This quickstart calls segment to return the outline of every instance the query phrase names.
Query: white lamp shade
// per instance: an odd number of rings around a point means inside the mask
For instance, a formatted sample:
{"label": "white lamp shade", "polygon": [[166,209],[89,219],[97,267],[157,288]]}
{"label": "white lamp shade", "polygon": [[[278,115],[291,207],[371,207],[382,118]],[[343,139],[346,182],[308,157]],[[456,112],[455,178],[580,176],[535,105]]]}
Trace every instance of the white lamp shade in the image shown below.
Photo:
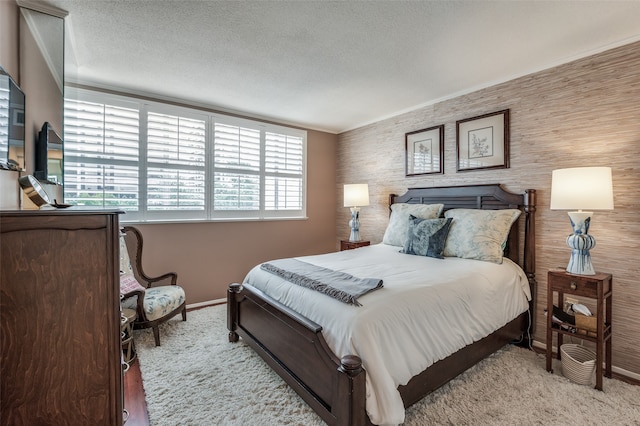
{"label": "white lamp shade", "polygon": [[550,209],[555,210],[611,210],[614,208],[613,199],[612,176],[611,167],[579,167],[554,170],[552,176],[551,196]]}
{"label": "white lamp shade", "polygon": [[369,197],[368,184],[344,184],[344,207],[369,206]]}

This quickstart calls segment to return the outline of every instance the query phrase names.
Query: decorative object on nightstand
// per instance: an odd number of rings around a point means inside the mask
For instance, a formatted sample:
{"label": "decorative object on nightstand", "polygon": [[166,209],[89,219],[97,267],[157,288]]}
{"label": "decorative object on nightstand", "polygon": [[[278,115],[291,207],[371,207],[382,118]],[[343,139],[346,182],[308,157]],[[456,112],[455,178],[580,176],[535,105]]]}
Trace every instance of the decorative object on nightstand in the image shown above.
{"label": "decorative object on nightstand", "polygon": [[613,199],[612,176],[611,167],[580,167],[576,168],[559,169],[552,172],[552,180],[550,210],[578,210],[568,212],[573,229],[573,233],[568,236],[566,240],[568,246],[573,250],[566,271],[572,274],[587,275],[595,275],[595,271],[592,265],[590,251],[596,244],[594,237],[588,234],[589,227],[593,211],[582,211],[582,209],[595,210],[610,210],[614,208]]}
{"label": "decorative object on nightstand", "polygon": [[[546,371],[552,371],[552,355],[553,333],[557,333],[557,358],[562,359],[563,336],[568,335],[592,342],[596,344],[595,370],[596,374],[596,389],[602,390],[603,374],[610,379],[612,370],[612,275],[607,273],[599,273],[589,276],[570,274],[561,269],[548,271],[547,308],[546,363]],[[595,300],[597,306],[594,316],[587,316],[593,321],[581,321],[580,314],[576,313],[575,325],[568,323],[555,324],[550,314],[554,309],[554,293],[558,293],[557,306],[562,307],[565,302],[565,294],[568,294]],[[563,367],[569,364],[565,361]],[[603,361],[605,365],[603,372]],[[581,380],[586,380],[583,376]]]}
{"label": "decorative object on nightstand", "polygon": [[364,241],[364,240],[353,242],[345,240],[341,240],[341,245],[340,250],[342,251],[354,249],[361,247],[368,246],[370,245],[370,241]]}
{"label": "decorative object on nightstand", "polygon": [[351,230],[349,241],[352,242],[356,242],[360,241],[359,226],[359,216],[360,206],[369,206],[369,197],[368,184],[344,184],[344,207],[350,207],[351,215],[351,219],[349,223]]}

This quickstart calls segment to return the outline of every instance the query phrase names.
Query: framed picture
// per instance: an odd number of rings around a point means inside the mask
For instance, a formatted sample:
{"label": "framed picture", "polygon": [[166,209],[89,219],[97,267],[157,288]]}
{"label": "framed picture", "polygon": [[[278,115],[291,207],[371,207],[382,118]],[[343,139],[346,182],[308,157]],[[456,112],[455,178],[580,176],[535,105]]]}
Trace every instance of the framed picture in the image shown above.
{"label": "framed picture", "polygon": [[419,130],[405,134],[406,172],[406,176],[412,176],[426,174],[432,174],[443,173],[444,131],[444,124],[426,129]]}
{"label": "framed picture", "polygon": [[463,171],[485,169],[508,168],[509,164],[509,109],[462,120],[456,121],[457,145],[457,171]]}

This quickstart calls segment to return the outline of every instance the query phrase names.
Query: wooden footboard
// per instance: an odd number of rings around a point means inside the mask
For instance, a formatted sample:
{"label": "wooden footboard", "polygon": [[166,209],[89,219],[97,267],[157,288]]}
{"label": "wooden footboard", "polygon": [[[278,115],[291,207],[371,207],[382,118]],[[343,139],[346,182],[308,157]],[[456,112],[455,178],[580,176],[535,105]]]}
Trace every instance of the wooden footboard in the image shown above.
{"label": "wooden footboard", "polygon": [[231,284],[228,291],[228,317],[229,341],[234,342],[241,337],[284,379],[328,425],[365,425],[368,421],[365,409],[365,373],[359,357],[348,355],[339,360],[328,347],[321,333],[322,327],[276,301],[257,289],[249,285]]}
{"label": "wooden footboard", "polygon": [[[348,355],[340,359],[332,353],[322,335],[322,327],[276,301],[261,291],[249,285],[231,284],[228,291],[228,318],[229,340],[234,343],[241,337],[286,381],[328,425],[371,426],[365,407],[366,381],[360,358],[354,355]],[[527,313],[525,312],[507,325],[479,341],[460,350],[435,364],[411,379],[407,385],[398,388],[406,408],[410,406],[486,357],[510,342],[521,337],[528,327]]]}

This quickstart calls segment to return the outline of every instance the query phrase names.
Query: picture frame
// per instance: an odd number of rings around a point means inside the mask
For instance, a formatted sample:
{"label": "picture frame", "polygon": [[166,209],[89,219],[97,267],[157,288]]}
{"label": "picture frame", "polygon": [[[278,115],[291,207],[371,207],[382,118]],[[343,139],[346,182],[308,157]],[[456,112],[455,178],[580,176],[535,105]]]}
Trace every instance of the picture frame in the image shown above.
{"label": "picture frame", "polygon": [[457,121],[456,128],[457,171],[483,170],[490,169],[509,168],[509,109],[486,114],[475,117]]}
{"label": "picture frame", "polygon": [[440,174],[444,173],[444,124],[414,131],[405,134],[405,177],[429,174]]}

